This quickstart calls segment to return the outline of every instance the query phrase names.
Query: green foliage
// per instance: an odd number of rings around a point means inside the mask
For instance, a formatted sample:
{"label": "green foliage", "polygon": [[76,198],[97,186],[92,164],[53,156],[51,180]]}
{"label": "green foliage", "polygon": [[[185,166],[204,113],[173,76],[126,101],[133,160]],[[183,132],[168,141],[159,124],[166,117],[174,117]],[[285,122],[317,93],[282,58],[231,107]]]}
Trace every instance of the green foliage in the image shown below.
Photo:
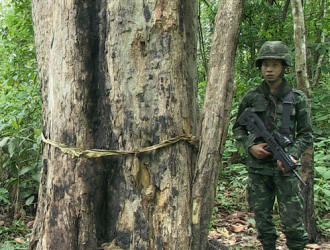
{"label": "green foliage", "polygon": [[[237,113],[238,106],[246,92],[250,89],[257,86],[262,80],[260,71],[256,69],[254,65],[260,47],[266,40],[281,40],[288,44],[294,63],[294,49],[291,7],[289,8],[285,19],[279,18],[283,13],[284,1],[278,1],[272,6],[267,5],[265,1],[247,1],[245,7],[239,42],[236,57],[236,88],[232,108],[232,115],[230,123],[225,151],[223,158],[224,169],[220,178],[216,200],[221,208],[233,210],[242,207],[246,206],[242,198],[242,194],[246,189],[235,189],[235,182],[244,183],[244,178],[240,175],[241,167],[244,168],[240,164],[245,163],[245,153],[243,148],[234,141],[231,129]],[[330,93],[328,76],[329,62],[327,51],[329,44],[323,43],[320,34],[327,34],[329,23],[327,18],[319,18],[325,9],[320,8],[318,1],[310,1],[305,3],[307,33],[306,35],[307,39],[308,52],[307,56],[310,79],[312,83],[317,64],[318,55],[325,54],[327,59],[323,62],[320,81],[313,88],[310,94],[313,118],[313,127],[315,135],[315,177],[314,181],[315,185],[315,211],[319,229],[325,234],[329,235],[330,215],[329,211],[330,203],[329,192],[330,188],[329,171],[329,163],[330,156],[329,147]],[[296,87],[296,79],[293,67],[287,69],[286,79]],[[223,192],[229,189],[229,192]]]}
{"label": "green foliage", "polygon": [[206,81],[203,81],[198,83],[198,102],[200,110],[202,109],[204,103],[206,88]]}
{"label": "green foliage", "polygon": [[247,204],[245,199],[246,195],[246,191],[247,179],[248,175],[244,164],[233,164],[227,166],[221,171],[219,181],[218,180],[217,192],[215,201],[217,205],[217,208],[227,210],[239,210],[247,208]]}
{"label": "green foliage", "polygon": [[216,209],[232,210],[236,210],[244,208],[247,208],[247,204],[245,200],[247,180],[247,176],[248,177],[245,165],[241,163],[232,163],[234,158],[241,158],[240,149],[234,144],[232,140],[227,140],[226,145],[222,159],[222,169],[220,173],[220,176],[217,187],[217,192],[215,200],[216,204],[217,204]]}
{"label": "green foliage", "polygon": [[272,5],[268,5],[266,1],[262,0],[258,0],[256,1],[246,1],[244,9],[244,16],[241,25],[240,39],[237,50],[236,61],[236,72],[239,77],[244,77],[247,79],[253,78],[261,74],[256,75],[255,66],[255,62],[258,50],[265,41],[272,40],[281,40],[290,45],[293,43],[293,35],[292,17],[290,9],[286,13],[284,10],[285,1],[277,1],[277,4]]}
{"label": "green foliage", "polygon": [[0,188],[0,202],[2,202],[6,204],[11,204],[11,203],[8,199],[8,190],[4,188]]}
{"label": "green foliage", "polygon": [[30,0],[11,1],[2,1],[0,6],[1,10],[0,19],[1,26],[0,35],[0,103],[0,203],[12,204],[12,209],[16,212],[20,210],[23,206],[28,206],[33,203],[38,190],[39,175],[41,166],[40,162],[41,144],[40,140],[41,126],[41,107],[39,87],[36,80],[37,72],[37,66],[35,53]]}
{"label": "green foliage", "polygon": [[0,2],[0,118],[0,199],[1,215],[7,215],[1,221],[6,223],[0,226],[0,249],[27,249],[28,243],[25,237],[32,231],[24,225],[22,220],[15,220],[10,223],[11,218],[19,212],[25,212],[29,206],[37,202],[36,197],[38,190],[41,165],[41,142],[40,138],[41,128],[41,107],[39,85],[36,79],[37,75],[37,65],[35,51],[30,0],[8,0]]}
{"label": "green foliage", "polygon": [[[315,210],[316,217],[319,224],[323,224],[323,218],[330,215],[330,156],[330,136],[326,138],[322,137],[317,138],[314,144],[314,161],[315,169],[314,188]],[[328,230],[329,235],[330,235],[330,231]]]}
{"label": "green foliage", "polygon": [[[307,58],[309,67],[309,75],[313,77],[317,66],[319,56],[327,53],[329,46],[330,42],[324,42],[324,35],[326,38],[329,34],[330,27],[328,14],[326,13],[329,8],[329,4],[327,1],[315,0],[312,1],[307,1],[311,3],[307,5],[305,4],[305,23],[307,35],[307,46],[309,49],[310,53]],[[329,62],[324,61],[321,68],[323,77],[329,73]]]}
{"label": "green foliage", "polygon": [[[12,133],[8,134],[10,128],[6,129],[7,135],[0,143],[3,152],[2,155],[2,168],[7,171],[6,179],[2,183],[2,187],[10,191],[10,195],[11,203],[15,203],[15,211],[19,210],[22,205],[31,205],[34,199],[34,195],[37,193],[39,184],[38,183],[41,166],[40,157],[40,139],[38,139],[41,130],[37,130],[30,132],[25,128],[19,129],[19,127]],[[15,119],[13,123],[17,125]]]}
{"label": "green foliage", "polygon": [[[28,243],[26,239],[25,236],[31,232],[31,230],[25,226],[21,220],[15,220],[10,224],[12,225],[6,225],[0,226],[0,249],[3,250],[10,250],[27,249],[28,245]],[[20,243],[17,239],[21,239]]]}
{"label": "green foliage", "polygon": [[219,0],[199,0],[199,28],[198,51],[197,49],[198,55],[198,70],[199,82],[205,82],[207,78],[208,66],[212,40],[213,35],[215,26],[215,17],[217,13],[218,3]]}
{"label": "green foliage", "polygon": [[14,83],[18,86],[22,81],[25,82],[27,78],[31,78],[31,74],[35,74],[36,66],[34,42],[31,9],[31,4],[29,0],[12,1],[8,0],[2,2],[0,18],[1,26],[0,33],[1,37],[0,42],[0,60],[1,74],[0,79],[2,82],[6,81]]}
{"label": "green foliage", "polygon": [[329,114],[330,106],[330,101],[329,90],[327,89],[321,88],[313,91],[313,95],[310,98],[313,116],[313,123],[314,121],[313,127],[314,133],[318,136],[326,136],[330,134],[329,131],[329,126],[330,112]]}

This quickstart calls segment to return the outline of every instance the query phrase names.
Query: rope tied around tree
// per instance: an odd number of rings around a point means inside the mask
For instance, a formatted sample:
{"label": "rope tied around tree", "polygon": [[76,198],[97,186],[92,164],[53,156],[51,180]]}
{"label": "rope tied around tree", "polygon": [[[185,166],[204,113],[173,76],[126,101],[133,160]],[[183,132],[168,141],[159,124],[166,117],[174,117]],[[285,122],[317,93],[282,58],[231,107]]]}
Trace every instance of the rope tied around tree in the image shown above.
{"label": "rope tied around tree", "polygon": [[76,147],[71,147],[64,144],[58,143],[48,139],[47,140],[44,136],[41,132],[41,137],[43,142],[51,145],[61,150],[64,154],[69,154],[73,157],[77,157],[96,158],[106,156],[115,156],[135,154],[150,152],[154,150],[166,147],[174,144],[180,141],[186,141],[195,146],[197,140],[195,136],[188,134],[184,134],[162,141],[158,144],[140,149],[134,150],[113,150],[91,149],[87,149]]}

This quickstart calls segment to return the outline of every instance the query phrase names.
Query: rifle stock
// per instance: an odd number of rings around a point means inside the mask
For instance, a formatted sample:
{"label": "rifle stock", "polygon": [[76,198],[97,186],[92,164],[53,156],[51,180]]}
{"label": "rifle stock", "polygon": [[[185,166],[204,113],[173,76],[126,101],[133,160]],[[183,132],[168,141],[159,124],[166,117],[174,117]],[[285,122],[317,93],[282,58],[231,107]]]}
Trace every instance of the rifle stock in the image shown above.
{"label": "rifle stock", "polygon": [[307,185],[297,172],[296,170],[295,170],[297,166],[300,166],[300,164],[295,163],[280,144],[268,130],[261,119],[256,113],[252,112],[252,108],[246,108],[244,112],[240,116],[238,119],[239,124],[245,126],[249,132],[253,133],[255,138],[262,137],[268,145],[267,150],[272,152],[273,159],[281,161],[286,172],[292,171],[295,175],[302,183],[305,187]]}

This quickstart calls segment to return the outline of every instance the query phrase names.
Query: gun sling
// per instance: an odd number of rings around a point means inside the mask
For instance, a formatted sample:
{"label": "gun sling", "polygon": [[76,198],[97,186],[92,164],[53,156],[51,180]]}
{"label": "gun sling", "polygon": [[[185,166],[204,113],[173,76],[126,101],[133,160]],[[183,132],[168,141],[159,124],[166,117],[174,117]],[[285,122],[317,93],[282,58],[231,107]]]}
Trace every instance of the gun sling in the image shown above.
{"label": "gun sling", "polygon": [[291,90],[290,92],[286,94],[284,98],[283,105],[282,122],[281,127],[279,132],[283,135],[287,137],[290,133],[290,118],[292,107],[292,101],[293,93]]}

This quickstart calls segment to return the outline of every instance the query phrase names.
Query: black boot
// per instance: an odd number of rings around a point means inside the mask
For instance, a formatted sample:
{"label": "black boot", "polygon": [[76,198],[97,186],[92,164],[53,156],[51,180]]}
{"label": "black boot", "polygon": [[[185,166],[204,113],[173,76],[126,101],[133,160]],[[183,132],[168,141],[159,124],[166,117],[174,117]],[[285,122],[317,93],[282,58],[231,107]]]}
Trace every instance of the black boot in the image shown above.
{"label": "black boot", "polygon": [[266,244],[262,244],[263,248],[263,250],[276,250],[276,244],[274,243],[268,243]]}

